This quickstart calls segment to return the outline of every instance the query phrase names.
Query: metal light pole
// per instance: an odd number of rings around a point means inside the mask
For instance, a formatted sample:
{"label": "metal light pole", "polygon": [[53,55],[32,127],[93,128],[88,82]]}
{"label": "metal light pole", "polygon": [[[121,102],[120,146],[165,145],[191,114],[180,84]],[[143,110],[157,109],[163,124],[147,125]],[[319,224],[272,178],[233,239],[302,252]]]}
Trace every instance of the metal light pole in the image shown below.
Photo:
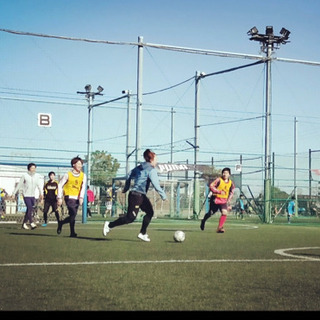
{"label": "metal light pole", "polygon": [[199,182],[199,174],[197,166],[199,149],[198,142],[198,135],[199,127],[198,122],[199,114],[198,110],[199,102],[199,88],[200,80],[203,75],[203,73],[199,73],[197,70],[195,77],[195,109],[194,130],[195,130],[194,143],[193,148],[194,146],[194,187],[193,208],[193,215],[194,219],[197,219],[199,214],[200,208],[199,195],[200,197]]}
{"label": "metal light pole", "polygon": [[264,222],[269,223],[271,222],[271,129],[270,131],[271,113],[270,109],[271,103],[271,56],[274,49],[279,47],[280,44],[287,44],[290,32],[286,28],[282,28],[280,32],[281,36],[275,36],[273,33],[273,26],[267,26],[265,35],[258,33],[258,29],[255,27],[252,28],[246,33],[251,36],[250,40],[259,41],[261,45],[261,51],[266,52],[266,61],[267,65],[266,70],[266,90],[265,113],[265,167],[264,190]]}
{"label": "metal light pole", "polygon": [[126,143],[126,174],[127,176],[130,170],[129,165],[129,161],[130,153],[129,155],[130,139],[130,128],[131,116],[130,101],[131,91],[129,90],[123,90],[122,93],[127,95],[127,124]]}
{"label": "metal light pole", "polygon": [[[92,92],[91,89],[91,85],[86,85],[85,88],[86,92],[82,92],[78,91],[77,93],[81,94],[85,94],[88,101],[88,130],[87,151],[87,166],[84,167],[84,170],[87,176],[87,185],[89,185],[90,181],[90,160],[91,142],[92,144],[91,137],[91,112],[94,107],[103,105],[120,100],[126,97],[129,99],[130,92],[126,95],[113,99],[103,102],[95,104],[93,104],[93,102],[95,95],[104,95],[100,93],[104,90],[101,86],[97,87],[98,92]],[[82,221],[84,223],[86,223],[87,205],[87,197],[85,197],[83,202]]]}
{"label": "metal light pole", "polygon": [[[102,95],[101,93],[104,89],[100,86],[98,86],[97,90],[99,91],[95,93],[91,91],[92,88],[90,84],[85,86],[85,92],[83,92],[77,91],[78,94],[85,94],[88,102],[88,130],[87,151],[87,166],[84,167],[84,170],[87,177],[87,184],[85,187],[87,190],[87,186],[90,185],[90,155],[91,133],[91,111],[94,106],[93,104],[94,96],[97,95]],[[82,223],[86,223],[87,221],[87,205],[88,201],[86,196],[85,195],[82,207]]]}
{"label": "metal light pole", "polygon": [[295,205],[294,209],[295,207],[294,213],[295,211],[295,217],[298,217],[298,204],[297,185],[297,172],[296,174],[297,168],[297,120],[295,116],[294,118],[294,187]]}
{"label": "metal light pole", "polygon": [[88,102],[88,128],[87,149],[87,184],[90,185],[90,155],[91,147],[90,147],[92,142],[91,139],[91,129],[92,125],[91,112],[93,108],[94,107],[93,102],[95,95],[104,95],[101,93],[104,89],[100,86],[98,86],[97,91],[98,92],[92,92],[91,90],[92,88],[90,84],[85,86],[85,92],[83,92],[77,91],[78,94],[85,94]]}
{"label": "metal light pole", "polygon": [[136,120],[136,162],[135,160],[136,165],[138,165],[140,157],[141,144],[141,127],[142,105],[142,83],[143,71],[142,73],[143,67],[143,37],[141,36],[137,38],[139,43],[138,48],[138,55],[137,76],[137,99]]}

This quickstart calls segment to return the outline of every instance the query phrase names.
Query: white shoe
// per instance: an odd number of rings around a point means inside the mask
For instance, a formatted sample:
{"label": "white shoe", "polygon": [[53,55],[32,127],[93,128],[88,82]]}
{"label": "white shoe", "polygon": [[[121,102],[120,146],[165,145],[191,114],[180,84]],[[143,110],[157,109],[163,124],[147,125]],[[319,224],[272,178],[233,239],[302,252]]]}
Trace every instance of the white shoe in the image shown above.
{"label": "white shoe", "polygon": [[148,235],[146,234],[143,235],[142,233],[139,233],[138,238],[144,241],[149,242],[151,241]]}
{"label": "white shoe", "polygon": [[31,229],[33,229],[37,228],[37,226],[33,221],[31,224]]}
{"label": "white shoe", "polygon": [[23,222],[22,229],[26,229],[26,230],[30,229],[25,222],[24,224]]}
{"label": "white shoe", "polygon": [[103,235],[106,236],[108,236],[106,235],[110,232],[109,223],[111,222],[105,221],[103,228]]}

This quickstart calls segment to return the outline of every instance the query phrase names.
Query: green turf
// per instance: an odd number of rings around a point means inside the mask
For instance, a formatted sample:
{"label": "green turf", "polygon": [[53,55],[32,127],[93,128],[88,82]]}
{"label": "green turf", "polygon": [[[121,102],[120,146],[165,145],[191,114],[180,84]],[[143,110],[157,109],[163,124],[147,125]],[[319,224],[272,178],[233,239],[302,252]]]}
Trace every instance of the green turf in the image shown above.
{"label": "green turf", "polygon": [[[56,224],[49,224],[47,228],[39,227],[34,230],[22,230],[20,224],[0,224],[1,259],[0,264],[1,279],[0,284],[0,310],[110,310],[133,311],[145,310],[240,311],[245,310],[268,311],[286,310],[313,311],[320,310],[320,276],[319,272],[320,254],[320,220],[307,224],[301,219],[296,219],[289,225],[283,220],[273,224],[263,224],[256,218],[242,221],[229,217],[226,223],[226,234],[216,234],[217,217],[213,217],[207,222],[205,231],[201,231],[199,227],[200,221],[188,220],[170,220],[156,219],[151,222],[148,231],[151,240],[149,244],[136,238],[142,222],[138,222],[113,229],[106,238],[102,236],[102,221],[90,221],[86,224],[76,223],[77,238],[69,238],[69,227],[65,225],[60,236],[56,234]],[[174,243],[173,232],[180,229],[186,231],[186,240],[182,243]],[[275,254],[274,250],[296,248],[289,252],[300,257],[288,257]]]}

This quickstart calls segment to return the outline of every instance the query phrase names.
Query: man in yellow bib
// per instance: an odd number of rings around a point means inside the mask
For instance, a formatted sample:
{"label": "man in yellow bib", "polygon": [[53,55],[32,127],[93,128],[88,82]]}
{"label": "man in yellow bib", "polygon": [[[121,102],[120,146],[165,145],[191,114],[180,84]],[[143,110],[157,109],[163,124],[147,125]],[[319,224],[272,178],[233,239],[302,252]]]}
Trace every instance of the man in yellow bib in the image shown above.
{"label": "man in yellow bib", "polygon": [[232,180],[230,180],[231,171],[230,168],[224,168],[222,171],[222,175],[218,178],[213,181],[210,185],[210,191],[212,195],[210,199],[210,208],[208,214],[207,212],[201,222],[200,228],[204,231],[206,220],[209,218],[219,210],[221,211],[221,216],[219,220],[219,224],[217,229],[217,233],[224,233],[225,231],[223,227],[227,217],[227,213],[231,210],[230,202],[233,196],[234,192],[235,186]]}
{"label": "man in yellow bib", "polygon": [[70,237],[77,237],[77,234],[75,232],[75,221],[78,209],[82,205],[85,194],[86,188],[86,175],[82,172],[83,161],[80,157],[76,157],[71,160],[72,169],[64,175],[59,182],[58,186],[57,205],[61,207],[63,195],[67,206],[69,216],[62,221],[58,221],[58,225],[57,232],[59,234],[61,233],[63,224],[70,223]]}

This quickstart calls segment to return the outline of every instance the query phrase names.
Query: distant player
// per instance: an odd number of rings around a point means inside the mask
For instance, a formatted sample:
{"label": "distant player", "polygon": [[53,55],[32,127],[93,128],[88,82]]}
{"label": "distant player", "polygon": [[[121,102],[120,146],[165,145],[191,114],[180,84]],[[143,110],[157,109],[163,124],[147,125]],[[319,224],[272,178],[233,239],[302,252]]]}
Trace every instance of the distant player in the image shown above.
{"label": "distant player", "polygon": [[292,216],[295,212],[295,196],[292,196],[291,200],[288,204],[287,210],[288,214],[288,222],[290,225],[291,221],[291,218]]}
{"label": "distant player", "polygon": [[241,219],[244,219],[244,213],[246,212],[245,208],[244,199],[243,195],[240,195],[239,202],[239,211],[240,209],[239,215]]}
{"label": "distant player", "polygon": [[231,210],[230,202],[233,196],[234,192],[235,186],[233,182],[230,178],[231,172],[230,168],[224,168],[222,171],[222,175],[218,178],[213,181],[209,186],[212,193],[210,200],[210,208],[208,214],[207,212],[201,222],[200,228],[203,230],[205,229],[205,221],[209,218],[219,210],[220,210],[221,214],[217,230],[217,233],[224,233],[225,231],[223,227],[227,217],[227,213]]}

